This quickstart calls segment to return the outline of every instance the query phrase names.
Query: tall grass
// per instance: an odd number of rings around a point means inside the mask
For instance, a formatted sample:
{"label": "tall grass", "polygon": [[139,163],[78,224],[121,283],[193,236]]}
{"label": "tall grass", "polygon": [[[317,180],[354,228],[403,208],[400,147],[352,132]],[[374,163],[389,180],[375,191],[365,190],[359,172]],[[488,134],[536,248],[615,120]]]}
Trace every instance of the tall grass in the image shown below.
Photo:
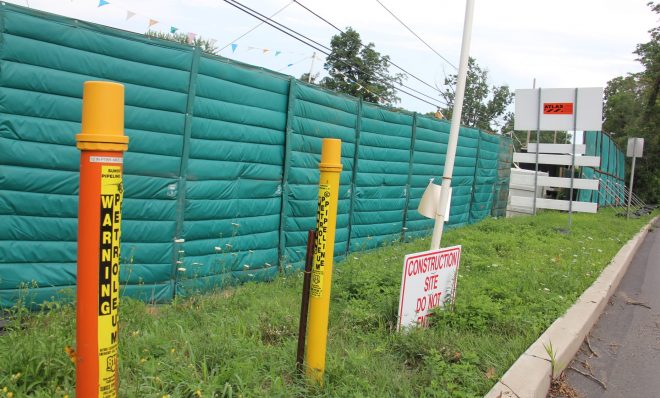
{"label": "tall grass", "polygon": [[[463,244],[455,310],[435,312],[429,329],[417,329],[403,335],[395,331],[403,255],[428,249],[429,238],[396,244],[366,253],[353,254],[335,267],[331,304],[326,380],[323,388],[310,386],[296,377],[295,362],[298,316],[302,279],[300,274],[283,276],[271,283],[249,284],[214,293],[177,300],[172,305],[154,306],[123,298],[120,309],[120,397],[470,397],[483,395],[547,326],[565,311],[595,278],[618,250],[650,217],[627,221],[604,209],[597,215],[575,214],[571,235],[564,235],[556,230],[566,226],[566,214],[547,212],[535,217],[489,220],[445,233],[443,245]],[[5,333],[0,336],[0,397],[74,397],[74,366],[66,352],[66,346],[75,347],[75,307],[50,303],[46,311],[26,313],[17,307]]]}

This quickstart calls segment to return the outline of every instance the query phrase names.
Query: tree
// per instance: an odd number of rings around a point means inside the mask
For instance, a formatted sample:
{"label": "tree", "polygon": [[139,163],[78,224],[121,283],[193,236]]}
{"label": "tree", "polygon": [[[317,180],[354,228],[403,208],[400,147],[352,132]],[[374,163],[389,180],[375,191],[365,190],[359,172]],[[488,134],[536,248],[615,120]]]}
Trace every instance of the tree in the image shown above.
{"label": "tree", "polygon": [[349,27],[346,31],[332,37],[331,44],[331,53],[326,59],[324,66],[329,75],[320,81],[320,85],[331,90],[349,94],[363,99],[367,101],[390,106],[400,101],[396,94],[395,84],[401,84],[404,74],[390,74],[388,70],[390,57],[386,55],[382,55],[374,49],[375,45],[371,43],[364,45],[358,32]]}
{"label": "tree", "polygon": [[310,73],[304,73],[297,79],[304,82],[306,82],[316,84],[316,80],[317,80],[320,74],[319,72],[312,74],[310,78]]}
{"label": "tree", "polygon": [[[618,77],[609,81],[605,90],[604,118],[603,129],[614,134],[614,140],[620,147],[626,149],[628,137],[639,137],[644,138],[644,156],[636,162],[634,190],[647,203],[660,203],[660,133],[660,106],[659,102],[660,84],[660,25],[650,30],[651,40],[646,43],[638,44],[634,52],[638,57],[637,59],[645,69],[641,72]],[[654,13],[660,14],[660,4],[648,3]],[[628,166],[628,175],[630,171]]]}
{"label": "tree", "polygon": [[191,45],[196,47],[200,47],[203,52],[214,55],[217,55],[219,49],[215,46],[215,42],[210,40],[204,39],[200,36],[195,38],[193,42],[190,42],[190,39],[188,35],[184,33],[168,33],[156,31],[149,30],[144,34],[150,37],[176,42],[178,43]]}
{"label": "tree", "polygon": [[[506,112],[513,99],[513,94],[507,85],[490,87],[488,83],[488,70],[480,67],[474,58],[469,58],[465,92],[461,117],[461,124],[467,126],[493,132],[504,126],[507,120],[511,118],[511,112]],[[442,111],[449,120],[452,114],[455,95],[454,88],[457,82],[457,73],[445,78],[444,83],[445,87],[441,94],[448,106]]]}

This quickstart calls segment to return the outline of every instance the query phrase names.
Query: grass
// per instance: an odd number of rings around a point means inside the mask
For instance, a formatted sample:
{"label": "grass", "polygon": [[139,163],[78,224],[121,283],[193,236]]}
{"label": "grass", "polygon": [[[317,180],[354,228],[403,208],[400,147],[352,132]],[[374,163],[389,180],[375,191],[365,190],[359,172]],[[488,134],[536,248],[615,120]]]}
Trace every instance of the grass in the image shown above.
{"label": "grass", "polygon": [[[353,255],[335,267],[331,305],[325,387],[310,387],[295,376],[295,354],[302,278],[299,274],[280,278],[268,284],[248,284],[228,290],[176,301],[171,305],[155,307],[125,298],[120,308],[120,397],[481,397],[535,339],[593,282],[621,246],[643,226],[651,217],[627,221],[606,208],[596,215],[575,214],[570,236],[556,231],[566,227],[566,214],[546,212],[536,217],[490,220],[445,233],[443,245],[463,244],[455,311],[437,311],[428,329],[415,329],[404,335],[395,331],[403,255],[428,249],[429,237]],[[74,367],[65,350],[75,344],[75,307],[50,303],[47,311],[30,313],[17,307],[0,343],[0,397],[74,397]]]}

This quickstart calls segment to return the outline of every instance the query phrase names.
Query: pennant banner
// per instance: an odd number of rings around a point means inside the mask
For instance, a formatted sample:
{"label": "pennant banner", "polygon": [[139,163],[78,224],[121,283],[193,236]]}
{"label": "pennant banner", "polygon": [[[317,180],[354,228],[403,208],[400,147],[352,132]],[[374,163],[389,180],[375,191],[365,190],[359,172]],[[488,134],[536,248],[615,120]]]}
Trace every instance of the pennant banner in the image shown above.
{"label": "pennant banner", "polygon": [[[133,11],[124,8],[112,2],[112,7],[117,7],[125,11],[125,20],[129,20],[137,16],[148,20],[148,29],[150,29],[154,26],[160,23],[160,21],[137,13]],[[274,54],[275,57],[285,54],[305,55],[304,53],[276,50],[271,51],[271,49],[251,46],[246,46],[247,51],[260,50],[263,55]],[[187,32],[187,43],[194,45],[198,37],[197,33]],[[97,8],[99,8],[111,4],[111,2],[107,0],[99,0]],[[172,34],[176,34],[180,29],[174,26],[170,26],[169,31]],[[231,43],[231,52],[235,53],[239,45],[236,43]],[[211,47],[214,47],[218,41],[215,39],[208,39],[208,42]],[[295,62],[286,66],[290,67],[296,64]]]}

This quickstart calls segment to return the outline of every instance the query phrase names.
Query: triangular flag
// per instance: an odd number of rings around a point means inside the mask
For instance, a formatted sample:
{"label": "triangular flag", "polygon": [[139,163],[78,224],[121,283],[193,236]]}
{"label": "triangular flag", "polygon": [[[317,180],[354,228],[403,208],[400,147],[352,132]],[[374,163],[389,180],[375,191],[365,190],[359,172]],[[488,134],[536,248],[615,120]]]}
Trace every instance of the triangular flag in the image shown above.
{"label": "triangular flag", "polygon": [[238,46],[237,44],[231,44],[232,52],[233,53],[234,53]]}
{"label": "triangular flag", "polygon": [[275,56],[277,56],[281,54],[281,51],[276,51]]}
{"label": "triangular flag", "polygon": [[126,18],[126,20],[128,20],[134,16],[136,15],[136,13],[131,11],[127,11]]}
{"label": "triangular flag", "polygon": [[263,54],[267,54],[270,50],[266,48],[265,48],[262,50]]}
{"label": "triangular flag", "polygon": [[170,29],[170,33],[173,34],[175,34],[177,31],[179,29],[173,26]]}
{"label": "triangular flag", "polygon": [[158,21],[153,19],[149,19],[149,28],[150,28],[155,25],[158,24]]}
{"label": "triangular flag", "polygon": [[196,34],[191,32],[189,32],[187,36],[187,41],[192,44],[194,43],[196,38]]}
{"label": "triangular flag", "polygon": [[108,1],[104,0],[100,0],[98,6],[99,7],[101,7],[105,5],[110,4]]}
{"label": "triangular flag", "polygon": [[248,46],[248,51],[251,51],[257,49],[256,47]]}

